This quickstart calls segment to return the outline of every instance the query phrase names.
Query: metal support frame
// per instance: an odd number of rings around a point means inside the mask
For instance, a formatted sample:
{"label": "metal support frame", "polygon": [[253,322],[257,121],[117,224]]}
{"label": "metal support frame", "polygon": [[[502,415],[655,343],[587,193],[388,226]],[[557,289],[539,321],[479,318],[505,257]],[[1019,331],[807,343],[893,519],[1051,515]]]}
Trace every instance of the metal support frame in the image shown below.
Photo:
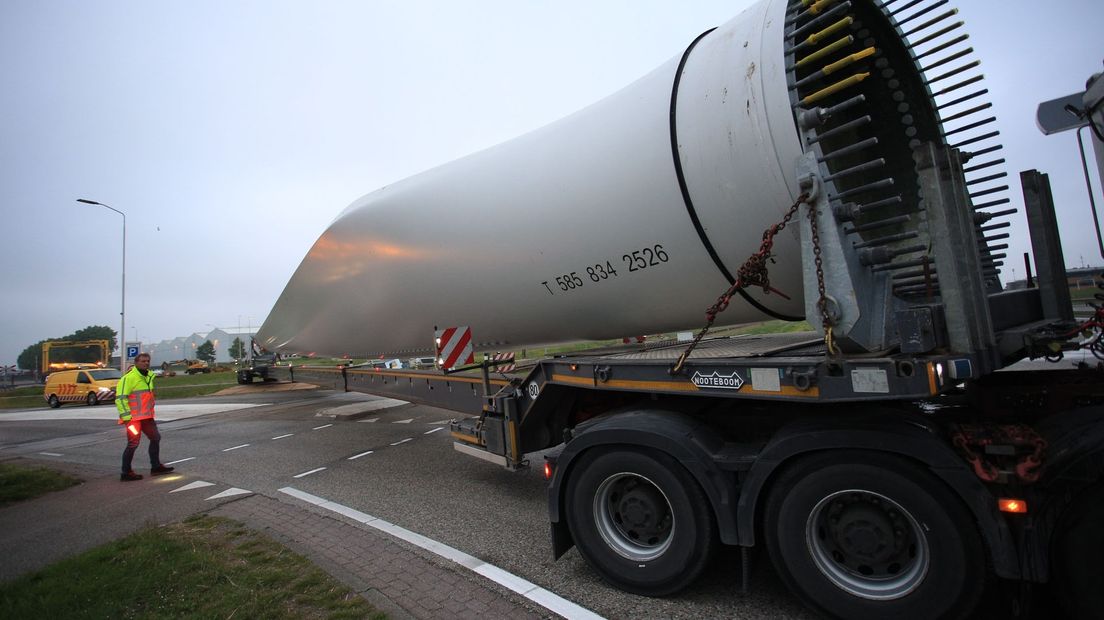
{"label": "metal support frame", "polygon": [[1074,321],[1074,317],[1066,274],[1064,259],[1048,175],[1033,169],[1020,172],[1020,177],[1037,277],[1044,320]]}
{"label": "metal support frame", "polygon": [[810,151],[798,160],[796,167],[801,188],[810,194],[809,202],[803,204],[798,216],[801,239],[806,320],[821,333],[825,332],[818,306],[819,296],[818,277],[813,248],[812,221],[816,221],[828,313],[836,341],[844,350],[885,351],[896,346],[896,331],[887,323],[891,315],[888,272],[876,273],[862,265],[858,253],[848,241],[841,225],[837,220],[829,200],[829,189],[823,182],[815,151]]}
{"label": "metal support frame", "polygon": [[944,308],[948,347],[956,353],[973,355],[977,363],[977,371],[983,374],[999,367],[999,357],[996,352],[996,339],[989,307],[987,287],[982,275],[981,257],[977,245],[973,213],[965,183],[961,157],[957,150],[928,143],[918,147],[914,152],[921,186],[922,197],[930,233],[931,250],[940,278],[941,301]]}

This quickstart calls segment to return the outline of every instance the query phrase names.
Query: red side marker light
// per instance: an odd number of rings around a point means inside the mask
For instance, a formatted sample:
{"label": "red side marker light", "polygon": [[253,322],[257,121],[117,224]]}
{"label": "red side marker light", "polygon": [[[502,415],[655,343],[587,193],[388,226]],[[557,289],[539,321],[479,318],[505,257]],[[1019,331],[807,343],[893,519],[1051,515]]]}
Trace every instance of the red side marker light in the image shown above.
{"label": "red side marker light", "polygon": [[1008,513],[1025,514],[1027,513],[1027,505],[1025,501],[1017,499],[1001,498],[998,501],[999,511]]}
{"label": "red side marker light", "polygon": [[133,435],[137,436],[139,433],[139,429],[137,425],[135,424],[130,424],[129,426],[128,424],[128,429]]}
{"label": "red side marker light", "polygon": [[544,462],[544,476],[546,480],[550,480],[553,475],[553,468],[550,462]]}

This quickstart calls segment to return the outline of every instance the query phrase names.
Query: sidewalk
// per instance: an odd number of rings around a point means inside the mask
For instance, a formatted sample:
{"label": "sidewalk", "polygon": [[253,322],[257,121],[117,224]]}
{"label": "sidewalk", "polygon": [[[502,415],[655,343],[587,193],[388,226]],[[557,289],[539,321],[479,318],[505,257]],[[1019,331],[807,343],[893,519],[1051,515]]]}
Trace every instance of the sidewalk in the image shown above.
{"label": "sidewalk", "polygon": [[245,493],[212,500],[228,485],[212,485],[202,490],[170,493],[196,480],[186,475],[144,479],[139,482],[121,484],[117,475],[72,464],[18,459],[12,462],[27,465],[45,465],[83,478],[84,484],[0,509],[0,581],[5,581],[134,532],[148,524],[164,525],[200,512],[233,519],[265,534],[300,553],[393,618],[545,618],[558,616],[478,575],[375,530],[287,499]]}

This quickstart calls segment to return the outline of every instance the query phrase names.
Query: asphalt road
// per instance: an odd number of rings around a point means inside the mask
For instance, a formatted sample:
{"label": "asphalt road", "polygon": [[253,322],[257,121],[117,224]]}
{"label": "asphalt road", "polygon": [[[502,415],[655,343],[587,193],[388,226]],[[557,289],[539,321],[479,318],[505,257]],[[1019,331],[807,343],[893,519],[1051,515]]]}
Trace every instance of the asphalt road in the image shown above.
{"label": "asphalt road", "polygon": [[[431,407],[407,406],[380,410],[354,422],[317,415],[320,411],[373,398],[365,395],[314,390],[177,400],[164,403],[192,408],[178,419],[161,421],[163,462],[175,462],[181,473],[293,502],[277,489],[291,487],[381,518],[499,566],[599,614],[612,618],[813,618],[780,583],[763,552],[753,559],[751,594],[740,595],[739,553],[731,550],[719,554],[706,574],[687,590],[672,598],[656,599],[623,593],[603,583],[573,549],[558,561],[551,561],[544,485],[538,454],[531,469],[514,473],[455,451],[445,425],[455,414]],[[47,408],[0,413],[0,458],[16,456],[61,460],[117,472],[124,439],[110,407],[65,407],[55,411]],[[135,470],[149,469],[144,447],[135,456]],[[233,405],[241,408],[208,414],[202,405]],[[58,413],[93,416],[100,419],[58,419]]]}

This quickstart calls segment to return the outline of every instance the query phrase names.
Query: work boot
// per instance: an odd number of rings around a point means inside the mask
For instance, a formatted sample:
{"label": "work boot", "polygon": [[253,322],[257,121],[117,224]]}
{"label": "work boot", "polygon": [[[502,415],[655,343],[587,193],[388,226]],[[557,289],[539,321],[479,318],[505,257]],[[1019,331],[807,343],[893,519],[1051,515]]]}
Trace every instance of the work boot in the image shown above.
{"label": "work boot", "polygon": [[133,481],[140,480],[144,477],[132,470],[124,473],[121,473],[120,478],[121,481]]}
{"label": "work boot", "polygon": [[173,471],[174,467],[163,465],[159,465],[152,468],[151,473],[152,476],[164,475],[169,473]]}

